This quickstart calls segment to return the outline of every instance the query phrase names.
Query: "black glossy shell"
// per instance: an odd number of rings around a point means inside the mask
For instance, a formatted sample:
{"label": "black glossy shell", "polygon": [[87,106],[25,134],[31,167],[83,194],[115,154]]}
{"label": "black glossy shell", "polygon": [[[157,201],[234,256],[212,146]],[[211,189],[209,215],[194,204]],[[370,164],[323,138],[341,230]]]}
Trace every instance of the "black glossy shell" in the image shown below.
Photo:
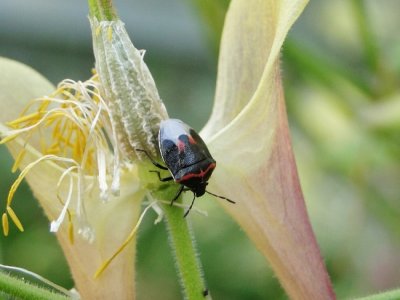
{"label": "black glossy shell", "polygon": [[211,155],[206,145],[199,135],[191,128],[186,124],[179,120],[175,119],[169,119],[161,122],[159,134],[159,146],[161,155],[164,162],[169,170],[175,181],[184,185],[194,192],[196,196],[200,196],[204,194],[207,183],[216,165],[215,161]]}

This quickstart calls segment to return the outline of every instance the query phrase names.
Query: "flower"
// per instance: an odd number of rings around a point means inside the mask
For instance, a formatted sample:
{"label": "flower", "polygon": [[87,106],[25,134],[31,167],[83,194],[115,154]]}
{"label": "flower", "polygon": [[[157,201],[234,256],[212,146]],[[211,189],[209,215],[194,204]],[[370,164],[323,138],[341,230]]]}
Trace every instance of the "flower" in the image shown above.
{"label": "flower", "polygon": [[[27,104],[21,100],[33,98],[25,110],[25,114],[8,123],[9,127],[1,126],[1,136],[15,159],[14,169],[19,168],[23,170],[12,187],[7,201],[6,210],[7,214],[3,214],[3,229],[8,233],[8,215],[21,231],[23,227],[12,209],[13,193],[23,178],[27,180],[49,219],[52,221],[50,230],[55,232],[69,263],[78,290],[83,298],[112,296],[133,297],[134,289],[134,242],[127,244],[128,250],[119,255],[100,278],[94,280],[93,275],[102,263],[114,253],[125,240],[138,220],[142,200],[146,192],[139,184],[137,165],[122,164],[117,158],[118,149],[111,150],[107,144],[118,145],[115,141],[106,139],[104,130],[111,130],[109,136],[113,137],[113,129],[107,114],[108,109],[98,92],[98,83],[95,77],[86,82],[77,82],[66,80],[60,83],[56,90],[47,96],[36,98],[39,94],[49,93],[51,85],[34,71],[13,61],[1,59],[0,63],[3,70],[9,70],[10,77],[2,82],[2,91],[16,85],[20,90],[25,88],[25,95],[5,95],[1,102],[11,101],[11,112],[7,117],[16,115],[17,110],[23,111],[22,107]],[[16,78],[29,78],[22,88]],[[83,238],[75,238],[76,233],[80,234]]]}
{"label": "flower", "polygon": [[307,3],[303,0],[257,0],[247,1],[233,0],[226,16],[221,45],[215,100],[212,114],[202,133],[218,163],[218,167],[210,184],[210,189],[237,201],[237,205],[221,204],[243,228],[260,251],[269,261],[273,269],[289,296],[294,299],[331,299],[335,297],[308,218],[292,152],[280,73],[279,53],[286,34]]}
{"label": "flower", "polygon": [[[70,266],[77,287],[83,298],[110,297],[125,298],[134,295],[134,234],[143,216],[139,217],[142,198],[160,187],[146,173],[149,162],[143,159],[141,149],[157,157],[157,129],[160,121],[169,117],[159,97],[150,73],[143,61],[143,53],[133,48],[120,20],[102,21],[91,19],[97,74],[86,82],[64,81],[48,96],[38,98],[29,104],[23,115],[8,123],[9,127],[0,126],[0,134],[16,161],[15,167],[23,170],[10,192],[3,218],[3,227],[7,234],[10,218],[21,231],[23,226],[11,207],[13,192],[23,178],[27,180],[52,223],[50,229],[56,233]],[[289,296],[294,299],[335,299],[334,294],[309,221],[300,187],[290,141],[279,66],[279,52],[288,31],[306,5],[307,0],[232,0],[225,22],[219,63],[216,98],[212,115],[201,133],[219,165],[210,181],[210,190],[235,200],[237,205],[221,204],[242,227],[271,265]],[[20,68],[16,76],[33,77],[49,89],[48,83],[36,74],[12,62],[1,60],[7,69]],[[92,276],[101,263],[108,270],[95,280]],[[34,98],[42,94],[30,90],[27,98]],[[20,95],[18,104],[12,108],[17,112],[25,95]],[[151,207],[159,211],[157,203],[151,202],[146,210]],[[75,238],[75,232],[81,234],[85,239]],[[16,84],[13,76],[7,84]],[[121,252],[126,247],[130,250]]]}

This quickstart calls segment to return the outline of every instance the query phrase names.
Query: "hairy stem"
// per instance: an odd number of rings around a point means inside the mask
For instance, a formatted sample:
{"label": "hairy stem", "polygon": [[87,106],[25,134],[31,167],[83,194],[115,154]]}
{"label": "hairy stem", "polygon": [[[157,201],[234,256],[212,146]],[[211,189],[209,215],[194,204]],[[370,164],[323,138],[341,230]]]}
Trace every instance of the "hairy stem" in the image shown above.
{"label": "hairy stem", "polygon": [[[202,270],[196,249],[193,235],[187,218],[183,218],[184,211],[174,206],[165,205],[164,209],[166,224],[168,231],[169,239],[171,247],[174,253],[175,261],[185,299],[193,300],[198,299],[205,299],[206,295],[208,292],[204,282]],[[211,299],[209,295],[207,299]]]}
{"label": "hairy stem", "polygon": [[0,291],[4,294],[13,298],[20,299],[55,300],[63,300],[70,298],[66,296],[58,293],[53,292],[48,289],[32,284],[24,280],[10,275],[5,272],[1,271],[0,274]]}

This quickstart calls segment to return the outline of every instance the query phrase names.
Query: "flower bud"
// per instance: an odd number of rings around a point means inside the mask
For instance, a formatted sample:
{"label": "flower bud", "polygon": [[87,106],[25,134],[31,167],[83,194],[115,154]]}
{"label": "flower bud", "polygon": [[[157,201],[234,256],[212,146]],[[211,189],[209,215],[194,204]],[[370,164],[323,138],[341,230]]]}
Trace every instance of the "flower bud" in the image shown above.
{"label": "flower bud", "polygon": [[157,138],[160,120],[168,119],[168,115],[163,103],[160,98],[151,74],[143,60],[144,51],[140,51],[134,47],[125,29],[124,24],[120,20],[112,21],[99,21],[95,18],[90,18],[93,38],[93,45],[96,62],[96,67],[102,86],[102,93],[111,111],[111,118],[119,140],[124,157],[132,161],[138,156],[136,149],[144,150],[153,157],[159,155]]}

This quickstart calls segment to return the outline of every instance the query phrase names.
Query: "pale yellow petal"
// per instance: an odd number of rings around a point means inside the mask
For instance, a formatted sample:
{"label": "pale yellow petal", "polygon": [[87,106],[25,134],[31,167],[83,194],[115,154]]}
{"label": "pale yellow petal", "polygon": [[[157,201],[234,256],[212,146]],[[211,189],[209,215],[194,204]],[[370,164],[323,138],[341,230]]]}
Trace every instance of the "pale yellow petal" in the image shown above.
{"label": "pale yellow petal", "polygon": [[237,201],[234,205],[223,202],[224,207],[235,218],[258,248],[269,261],[275,273],[291,299],[334,299],[334,293],[308,218],[300,186],[290,140],[279,66],[279,52],[287,32],[302,10],[307,1],[233,0],[227,16],[223,37],[217,87],[216,102],[213,114],[203,133],[208,140],[209,147],[217,162],[217,167],[210,181],[209,190]]}
{"label": "pale yellow petal", "polygon": [[[235,205],[222,202],[225,208],[242,227],[263,255],[268,259],[275,273],[291,299],[335,299],[329,278],[324,265],[308,218],[304,201],[300,186],[291,146],[283,98],[278,89],[276,94],[271,96],[275,97],[276,104],[268,113],[262,114],[272,121],[264,121],[261,117],[252,122],[252,127],[247,135],[238,127],[232,128],[237,132],[227,131],[230,142],[226,142],[226,138],[222,134],[220,140],[216,140],[210,145],[217,161],[217,167],[210,184],[209,190],[216,193],[230,198],[236,201]],[[221,142],[224,137],[225,143]],[[274,83],[279,85],[279,81]]]}
{"label": "pale yellow petal", "polygon": [[265,82],[272,71],[275,63],[279,56],[280,49],[288,31],[301,12],[308,1],[304,0],[297,1],[285,0],[232,0],[226,18],[222,37],[218,69],[217,84],[214,105],[211,117],[202,132],[203,136],[209,138],[228,124],[237,116],[250,101],[257,101],[256,92],[260,87],[260,82]]}
{"label": "pale yellow petal", "polygon": [[0,81],[0,123],[13,120],[18,117],[22,110],[27,104],[29,100],[51,93],[55,89],[47,79],[31,68],[23,64],[6,58],[0,57],[0,68],[1,72]]}
{"label": "pale yellow petal", "polygon": [[[76,234],[72,244],[71,237],[71,229],[66,218],[56,235],[67,259],[77,289],[83,299],[130,299],[134,297],[135,288],[134,283],[135,270],[134,266],[135,252],[135,239],[117,256],[99,278],[95,279],[93,277],[96,271],[121,245],[134,227],[141,209],[141,201],[144,196],[144,192],[140,187],[136,171],[122,172],[121,181],[121,192],[119,197],[112,198],[107,202],[101,201],[99,196],[100,192],[98,188],[91,189],[85,193],[83,199],[87,215],[87,219],[95,234],[95,239],[93,244]],[[57,186],[58,180],[65,170],[50,161],[44,161],[37,165],[27,174],[26,179],[39,203],[43,208],[49,220],[56,220],[63,207],[57,196],[57,192],[62,200],[68,192],[69,186],[64,183],[58,191]],[[27,164],[39,158],[40,154],[27,144],[26,153],[21,162],[20,168],[24,168]],[[8,148],[13,156],[20,152],[23,143],[19,137],[7,144]],[[86,177],[87,182],[97,182],[92,178]],[[72,219],[76,221],[76,215],[72,215]]]}

